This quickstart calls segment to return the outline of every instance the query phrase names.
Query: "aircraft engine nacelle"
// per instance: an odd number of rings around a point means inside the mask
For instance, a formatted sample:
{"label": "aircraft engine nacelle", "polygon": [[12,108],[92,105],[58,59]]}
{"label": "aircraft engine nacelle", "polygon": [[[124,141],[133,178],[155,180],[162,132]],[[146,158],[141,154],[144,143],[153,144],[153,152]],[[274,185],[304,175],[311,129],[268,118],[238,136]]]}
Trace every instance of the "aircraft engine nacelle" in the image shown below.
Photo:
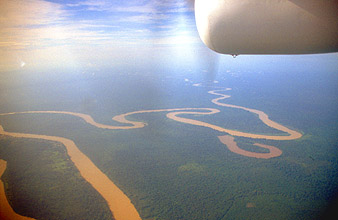
{"label": "aircraft engine nacelle", "polygon": [[195,0],[195,14],[196,22],[199,34],[203,42],[211,49],[219,53],[236,55],[241,54],[304,54],[319,53],[338,52],[338,0]]}

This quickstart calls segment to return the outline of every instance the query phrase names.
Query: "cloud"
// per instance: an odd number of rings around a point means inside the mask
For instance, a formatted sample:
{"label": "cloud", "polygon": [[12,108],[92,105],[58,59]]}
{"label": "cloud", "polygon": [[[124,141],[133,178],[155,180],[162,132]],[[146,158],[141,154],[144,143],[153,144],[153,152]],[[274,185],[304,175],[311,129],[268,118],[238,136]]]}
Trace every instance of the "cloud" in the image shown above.
{"label": "cloud", "polygon": [[135,24],[135,23],[150,24],[159,23],[160,21],[164,21],[170,18],[168,15],[163,14],[155,15],[157,16],[146,14],[141,14],[143,15],[139,15],[125,16],[118,19],[116,20],[119,22],[127,22]]}
{"label": "cloud", "polygon": [[65,62],[73,57],[90,57],[90,53],[83,53],[83,51],[91,51],[91,54],[99,53],[103,50],[116,51],[127,51],[119,48],[125,47],[144,48],[152,45],[159,46],[163,45],[188,44],[196,42],[196,38],[191,36],[188,30],[194,28],[194,23],[191,5],[179,0],[158,0],[140,1],[132,0],[128,1],[118,0],[114,1],[102,0],[88,0],[65,4],[51,2],[44,0],[0,0],[0,70],[18,68],[24,62],[25,68],[31,66],[33,61],[37,66],[40,60],[47,64],[49,59],[51,63]]}
{"label": "cloud", "polygon": [[85,6],[87,10],[100,11],[106,10],[108,5],[109,7],[111,6],[111,2],[110,1],[98,0],[87,0],[83,1],[80,1],[76,3],[70,3],[66,4],[66,6],[71,7],[81,7]]}
{"label": "cloud", "polygon": [[41,33],[36,31],[44,27],[54,25],[63,22],[67,16],[67,12],[63,11],[60,5],[40,0],[1,0],[0,5],[0,47],[11,47],[14,49],[20,49],[24,47],[32,44],[33,42]]}
{"label": "cloud", "polygon": [[85,10],[96,11],[122,12],[145,13],[150,13],[154,14],[159,13],[172,13],[193,12],[193,4],[189,3],[192,0],[187,1],[183,0],[157,0],[139,1],[135,0],[123,1],[96,0],[95,0],[87,0],[76,3],[71,3],[66,5],[74,8],[85,8]]}
{"label": "cloud", "polygon": [[[31,46],[45,45],[47,41],[50,43],[54,40],[75,40],[87,39],[90,35],[99,39],[112,35],[116,32],[128,30],[132,28],[139,29],[146,29],[155,32],[159,29],[173,30],[182,24],[182,20],[176,13],[191,11],[191,7],[183,1],[174,0],[128,1],[86,0],[64,5],[40,0],[1,0],[0,5],[0,47],[10,47],[13,49],[22,49]],[[89,14],[94,10],[107,12],[99,14]],[[136,34],[141,32],[132,32]],[[185,28],[190,27],[186,25]]]}
{"label": "cloud", "polygon": [[0,5],[0,28],[15,27],[19,26],[36,25],[49,24],[57,22],[63,19],[65,12],[61,10],[61,6],[57,4],[40,0],[1,0]]}

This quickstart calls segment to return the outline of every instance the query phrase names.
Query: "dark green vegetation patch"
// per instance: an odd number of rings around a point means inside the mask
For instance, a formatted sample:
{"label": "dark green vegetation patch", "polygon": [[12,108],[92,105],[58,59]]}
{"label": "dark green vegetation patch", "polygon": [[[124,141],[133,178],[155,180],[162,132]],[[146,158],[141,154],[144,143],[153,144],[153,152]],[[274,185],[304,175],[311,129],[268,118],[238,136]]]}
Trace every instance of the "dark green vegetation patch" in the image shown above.
{"label": "dark green vegetation patch", "polygon": [[7,168],[2,177],[5,187],[6,194],[10,204],[17,213],[39,219],[113,219],[110,211],[104,199],[81,177],[79,172],[71,161],[66,153],[65,148],[59,143],[42,140],[37,140],[18,138],[11,138],[0,135],[0,158],[7,161]]}

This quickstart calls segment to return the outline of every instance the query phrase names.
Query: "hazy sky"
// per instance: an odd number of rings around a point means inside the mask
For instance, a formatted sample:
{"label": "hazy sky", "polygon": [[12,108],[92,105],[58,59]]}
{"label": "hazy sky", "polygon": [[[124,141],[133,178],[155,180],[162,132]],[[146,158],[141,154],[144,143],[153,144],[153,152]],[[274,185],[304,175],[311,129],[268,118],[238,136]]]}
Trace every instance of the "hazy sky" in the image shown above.
{"label": "hazy sky", "polygon": [[167,46],[183,45],[201,43],[196,33],[193,8],[192,4],[188,4],[183,0],[150,0],[146,1],[134,0],[101,0],[67,1],[57,0],[53,1],[39,0],[0,0],[0,57],[0,71],[32,66],[42,66],[47,64],[52,66],[65,65],[77,65],[86,61],[89,65],[95,63],[95,60],[105,60],[110,56],[112,61],[115,56],[130,58],[131,53],[142,53],[151,47],[152,50]]}
{"label": "hazy sky", "polygon": [[[214,56],[220,56],[206,48],[198,36],[195,23],[193,5],[191,0],[87,0],[79,1],[61,0],[0,0],[0,72],[15,70],[62,68],[68,67],[78,69],[112,67],[119,65],[128,65],[133,62],[145,65],[155,59],[170,63],[170,59],[174,58],[182,63],[191,61],[193,65],[209,59],[214,62]],[[317,63],[330,61],[333,67],[337,67],[338,53],[326,55],[283,56],[240,56],[234,61],[229,55],[220,55],[227,61],[226,65],[233,64],[237,66],[252,65],[261,67],[267,63],[278,61],[282,66],[287,61],[298,62],[305,59],[306,63]]]}

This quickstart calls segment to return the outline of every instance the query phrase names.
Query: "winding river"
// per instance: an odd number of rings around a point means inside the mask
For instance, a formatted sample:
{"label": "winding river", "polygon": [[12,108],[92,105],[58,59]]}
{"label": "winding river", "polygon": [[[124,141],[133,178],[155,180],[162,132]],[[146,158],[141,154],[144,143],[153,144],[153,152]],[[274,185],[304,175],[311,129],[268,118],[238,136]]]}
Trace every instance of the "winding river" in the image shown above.
{"label": "winding river", "polygon": [[[246,137],[256,139],[281,140],[291,140],[299,138],[303,135],[296,131],[290,129],[269,119],[268,115],[261,111],[240,106],[223,103],[219,101],[231,97],[218,92],[230,90],[231,89],[209,91],[210,94],[215,95],[220,97],[210,100],[215,104],[219,106],[239,109],[247,111],[258,115],[259,119],[268,126],[290,134],[285,136],[278,136],[258,134],[247,133],[228,129],[204,122],[192,119],[182,117],[179,115],[209,115],[221,112],[214,108],[180,108],[136,111],[123,114],[113,117],[112,120],[129,125],[123,126],[117,126],[107,125],[95,122],[93,118],[89,115],[78,113],[62,111],[32,111],[4,113],[0,115],[33,114],[59,114],[70,115],[81,118],[88,123],[98,128],[115,130],[143,128],[147,123],[128,120],[126,117],[135,114],[164,112],[168,112],[166,116],[170,119],[183,123],[209,128],[217,131],[226,133],[227,135],[217,137],[221,142],[227,146],[230,151],[244,156],[258,158],[267,159],[280,156],[283,152],[276,147],[257,143],[255,145],[262,148],[268,149],[269,153],[260,153],[248,151],[239,148],[236,143],[233,136]],[[72,140],[61,137],[33,134],[18,133],[5,131],[0,124],[0,134],[20,138],[27,138],[40,139],[58,142],[64,145],[68,154],[84,179],[92,185],[102,196],[106,200],[108,205],[116,220],[140,220],[141,218],[135,207],[127,196],[99,169],[95,165],[88,157],[81,152]],[[0,199],[2,203],[6,197],[2,189],[0,193]],[[8,214],[12,210],[9,205]],[[5,167],[1,161],[1,167]]]}

